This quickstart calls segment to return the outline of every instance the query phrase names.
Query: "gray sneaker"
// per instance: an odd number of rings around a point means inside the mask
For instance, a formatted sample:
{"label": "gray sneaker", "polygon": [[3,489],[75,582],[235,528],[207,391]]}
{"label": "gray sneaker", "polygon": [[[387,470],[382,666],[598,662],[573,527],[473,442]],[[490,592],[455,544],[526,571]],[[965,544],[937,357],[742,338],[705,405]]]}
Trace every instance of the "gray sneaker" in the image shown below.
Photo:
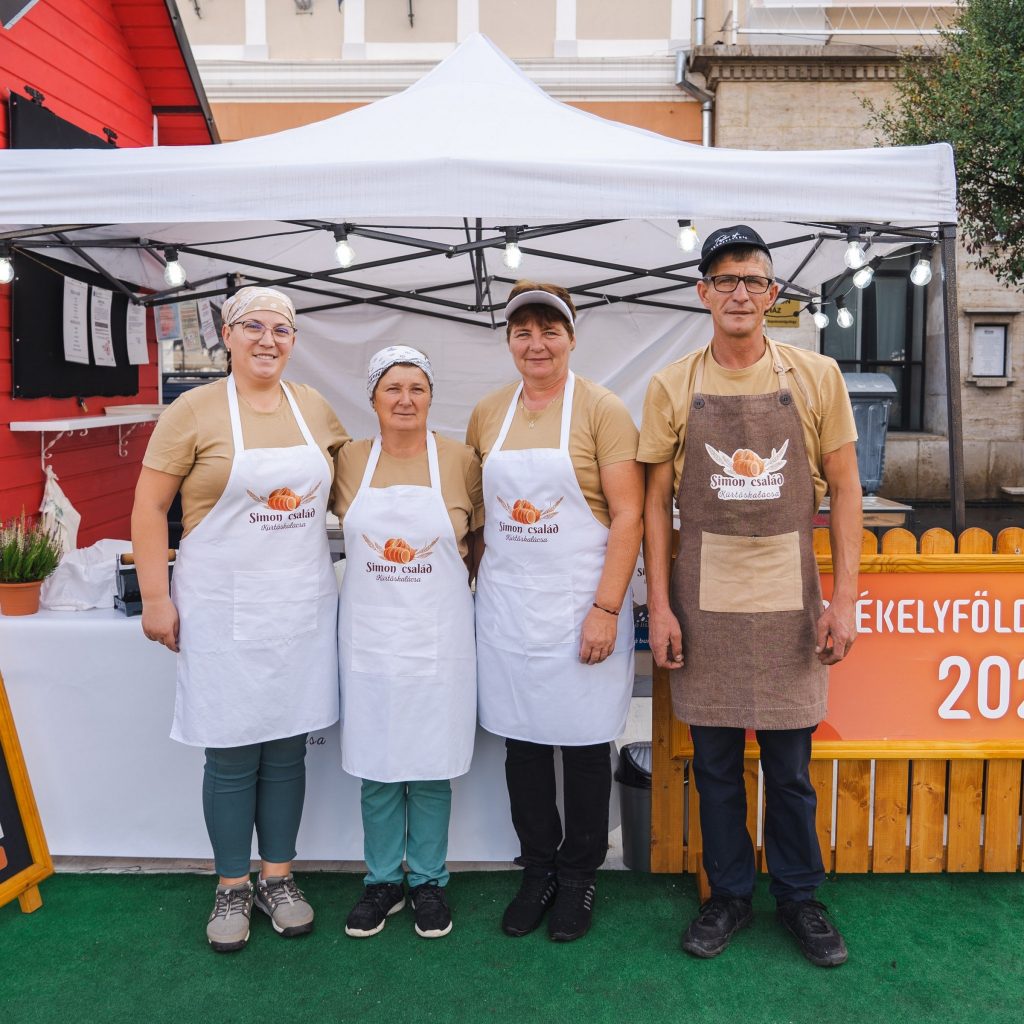
{"label": "gray sneaker", "polygon": [[251,911],[254,897],[252,883],[248,880],[232,886],[217,885],[215,904],[207,925],[207,936],[209,943],[214,950],[220,952],[229,952],[242,949],[247,943],[249,936]]}
{"label": "gray sneaker", "polygon": [[295,882],[293,876],[290,872],[287,876],[258,879],[254,904],[269,917],[276,932],[287,938],[312,932],[314,915],[312,908]]}

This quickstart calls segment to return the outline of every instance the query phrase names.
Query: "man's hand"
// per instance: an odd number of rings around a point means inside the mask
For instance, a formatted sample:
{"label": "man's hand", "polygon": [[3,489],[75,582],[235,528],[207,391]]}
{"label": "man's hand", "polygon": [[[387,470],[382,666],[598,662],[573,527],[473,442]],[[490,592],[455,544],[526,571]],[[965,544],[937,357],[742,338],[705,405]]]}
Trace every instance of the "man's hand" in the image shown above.
{"label": "man's hand", "polygon": [[855,603],[851,600],[838,599],[832,601],[819,618],[817,623],[815,652],[823,665],[833,665],[844,659],[849,652],[856,638],[855,619]]}
{"label": "man's hand", "polygon": [[649,635],[651,652],[656,665],[661,668],[674,669],[682,668],[684,662],[681,630],[677,617],[670,611],[656,611],[649,608]]}

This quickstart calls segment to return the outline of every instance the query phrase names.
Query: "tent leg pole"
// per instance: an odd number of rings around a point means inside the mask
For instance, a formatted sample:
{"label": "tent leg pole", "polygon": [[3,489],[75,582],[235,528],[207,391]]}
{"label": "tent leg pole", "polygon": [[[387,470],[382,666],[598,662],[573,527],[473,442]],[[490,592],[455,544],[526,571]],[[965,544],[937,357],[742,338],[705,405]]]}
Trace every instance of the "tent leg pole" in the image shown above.
{"label": "tent leg pole", "polygon": [[956,260],[956,225],[944,225],[941,229],[941,252],[945,350],[948,433],[948,450],[952,531],[957,538],[966,528],[965,491],[963,457],[963,439],[961,393],[961,378]]}

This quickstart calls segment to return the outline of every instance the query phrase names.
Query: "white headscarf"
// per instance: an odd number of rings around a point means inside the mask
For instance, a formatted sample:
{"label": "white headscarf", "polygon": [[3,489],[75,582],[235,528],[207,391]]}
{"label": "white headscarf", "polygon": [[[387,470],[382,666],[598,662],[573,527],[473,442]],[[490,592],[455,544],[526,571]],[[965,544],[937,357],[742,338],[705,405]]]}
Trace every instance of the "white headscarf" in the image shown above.
{"label": "white headscarf", "polygon": [[287,318],[294,328],[296,316],[294,305],[289,297],[277,289],[257,286],[247,286],[240,289],[223,303],[221,314],[224,324],[231,325],[237,322],[247,314],[255,310],[267,310],[279,313]]}
{"label": "white headscarf", "polygon": [[367,393],[372,406],[375,388],[382,376],[395,364],[409,364],[420,368],[426,375],[432,392],[434,381],[430,362],[425,354],[411,347],[398,345],[400,346],[390,346],[380,350],[371,357],[368,368]]}

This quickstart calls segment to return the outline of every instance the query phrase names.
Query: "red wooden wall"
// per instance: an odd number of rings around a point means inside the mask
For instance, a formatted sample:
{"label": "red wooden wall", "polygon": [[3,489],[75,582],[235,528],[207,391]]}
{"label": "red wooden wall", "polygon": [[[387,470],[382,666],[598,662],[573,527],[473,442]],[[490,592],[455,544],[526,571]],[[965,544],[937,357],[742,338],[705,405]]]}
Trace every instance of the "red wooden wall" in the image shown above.
{"label": "red wooden wall", "polygon": [[[116,131],[120,148],[153,144],[154,105],[197,106],[197,97],[175,39],[164,0],[138,0],[130,4],[106,0],[41,0],[9,31],[0,30],[0,150],[8,146],[7,99],[12,90],[25,96],[25,84],[43,92],[47,109],[101,138],[104,126]],[[140,426],[129,436],[126,458],[118,457],[116,428],[105,428],[61,438],[51,451],[51,463],[66,494],[82,516],[78,545],[85,546],[102,537],[128,537],[132,495],[151,425]],[[11,432],[10,422],[85,416],[74,399],[11,399],[11,331],[9,286],[0,285],[0,519],[38,510],[43,488],[39,433]],[[139,368],[140,391],[135,397],[86,399],[88,415],[101,414],[108,405],[158,402],[157,353],[150,321],[150,364]],[[160,143],[211,141],[201,117],[175,117],[161,122]]]}

